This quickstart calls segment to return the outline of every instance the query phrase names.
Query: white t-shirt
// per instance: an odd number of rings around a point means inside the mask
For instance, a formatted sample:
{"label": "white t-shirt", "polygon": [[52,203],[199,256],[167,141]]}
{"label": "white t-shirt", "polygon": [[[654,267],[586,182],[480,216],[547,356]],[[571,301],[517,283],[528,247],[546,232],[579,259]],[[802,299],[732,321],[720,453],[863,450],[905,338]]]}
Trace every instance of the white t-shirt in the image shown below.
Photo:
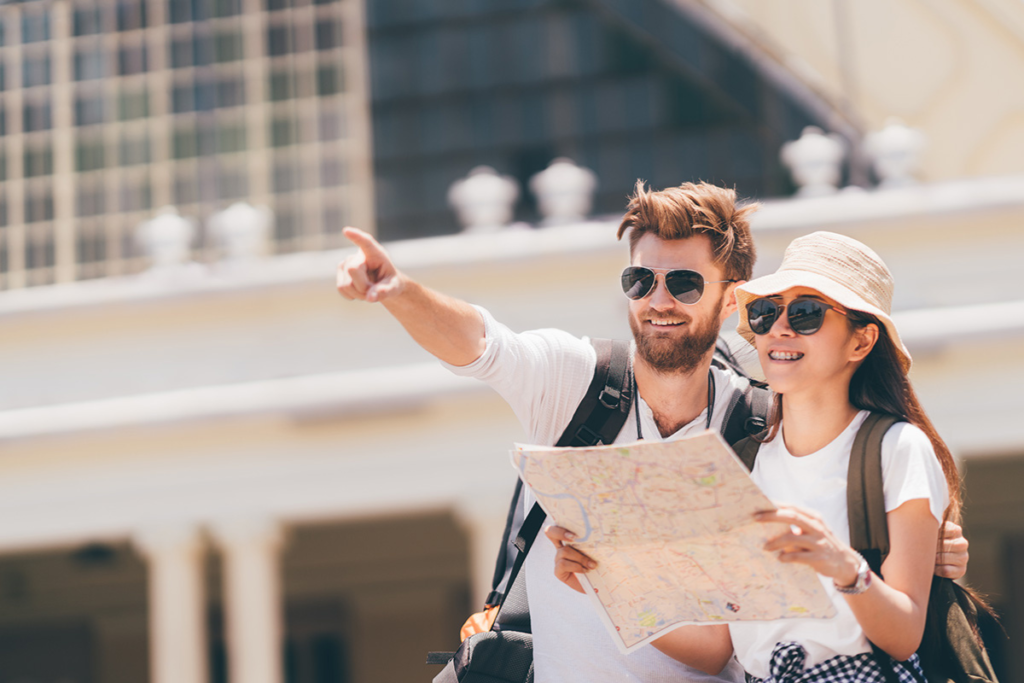
{"label": "white t-shirt", "polygon": [[[751,477],[774,503],[802,506],[819,512],[839,540],[849,544],[847,504],[847,477],[850,454],[855,436],[869,413],[862,410],[839,436],[819,451],[797,458],[788,452],[781,434],[760,448]],[[871,651],[870,645],[842,594],[835,590],[832,579],[818,576],[839,614],[831,619],[797,619],[766,622],[740,622],[729,624],[736,656],[747,672],[758,678],[767,678],[772,650],[778,642],[798,642],[808,651],[805,666],[809,668],[837,655],[854,655]],[[948,502],[948,490],[943,472],[929,440],[919,428],[899,422],[887,432],[882,443],[883,492],[886,512],[892,511],[909,500],[928,499],[932,514],[940,522]]]}
{"label": "white t-shirt", "polygon": [[[588,596],[576,592],[554,577],[555,549],[552,543],[539,535],[525,563],[534,647],[535,676],[537,683],[565,683],[576,681],[591,683],[666,683],[743,681],[743,672],[734,658],[717,678],[691,668],[648,646],[629,655],[622,655],[607,632]],[[481,357],[466,367],[446,366],[457,374],[486,380],[510,405],[534,444],[553,445],[567,426],[593,378],[597,354],[589,342],[559,330],[547,329],[516,334],[496,321],[485,309],[478,308],[485,322],[487,347]],[[716,399],[712,416],[712,427],[720,430],[732,387],[745,388],[745,379],[714,369]],[[642,433],[646,440],[662,440],[649,406],[640,397],[639,404]],[[705,430],[706,411],[665,440],[670,440]],[[615,442],[633,442],[638,434],[633,409]],[[530,493],[524,497],[527,511],[536,500]]]}

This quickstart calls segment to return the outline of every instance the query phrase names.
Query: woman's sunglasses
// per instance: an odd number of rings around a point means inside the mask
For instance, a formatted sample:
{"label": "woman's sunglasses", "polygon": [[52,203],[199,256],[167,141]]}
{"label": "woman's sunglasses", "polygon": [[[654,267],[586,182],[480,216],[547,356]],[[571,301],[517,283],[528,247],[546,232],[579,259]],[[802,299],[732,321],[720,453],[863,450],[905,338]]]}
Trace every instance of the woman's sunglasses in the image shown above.
{"label": "woman's sunglasses", "polygon": [[679,269],[679,270],[631,266],[624,269],[621,278],[621,286],[627,297],[633,300],[639,300],[649,295],[656,285],[657,275],[662,274],[665,285],[671,295],[683,304],[691,305],[699,302],[703,294],[705,284],[738,282],[737,280],[705,281],[702,275],[696,271]]}
{"label": "woman's sunglasses", "polygon": [[788,304],[780,304],[768,298],[759,298],[747,304],[747,321],[754,334],[759,335],[768,334],[775,322],[785,311],[787,315],[789,327],[795,332],[802,335],[812,335],[822,327],[826,310],[830,310],[848,317],[848,313],[834,306],[812,298],[796,298]]}

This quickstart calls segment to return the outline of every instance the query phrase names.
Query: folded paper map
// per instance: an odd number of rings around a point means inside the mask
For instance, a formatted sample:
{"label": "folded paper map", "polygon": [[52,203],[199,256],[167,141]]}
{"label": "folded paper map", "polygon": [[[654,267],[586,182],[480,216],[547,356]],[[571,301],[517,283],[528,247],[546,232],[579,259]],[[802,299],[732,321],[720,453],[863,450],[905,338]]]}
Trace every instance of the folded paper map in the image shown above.
{"label": "folded paper map", "polygon": [[552,520],[578,536],[572,545],[598,562],[598,567],[580,578],[621,651],[630,652],[674,628],[685,624],[790,618],[827,618],[836,613],[815,572],[806,565],[782,563],[762,548],[768,539],[785,530],[784,525],[753,522],[754,511],[776,509],[750,478],[748,471],[716,431],[708,431],[680,440],[582,448],[556,448],[518,445],[512,454],[514,466]]}

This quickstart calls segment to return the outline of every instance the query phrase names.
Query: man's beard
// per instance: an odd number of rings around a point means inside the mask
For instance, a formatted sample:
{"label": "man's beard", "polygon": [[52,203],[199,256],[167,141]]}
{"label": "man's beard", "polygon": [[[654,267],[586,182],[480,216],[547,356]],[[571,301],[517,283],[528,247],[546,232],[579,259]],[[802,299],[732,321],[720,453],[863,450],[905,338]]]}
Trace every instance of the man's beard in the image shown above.
{"label": "man's beard", "polygon": [[644,334],[635,316],[630,314],[629,320],[639,356],[648,365],[657,372],[667,374],[687,374],[696,369],[716,343],[720,330],[718,322],[723,303],[721,296],[712,314],[708,317],[703,325],[698,327],[691,318],[686,324],[691,327],[690,334],[677,338],[652,334]]}

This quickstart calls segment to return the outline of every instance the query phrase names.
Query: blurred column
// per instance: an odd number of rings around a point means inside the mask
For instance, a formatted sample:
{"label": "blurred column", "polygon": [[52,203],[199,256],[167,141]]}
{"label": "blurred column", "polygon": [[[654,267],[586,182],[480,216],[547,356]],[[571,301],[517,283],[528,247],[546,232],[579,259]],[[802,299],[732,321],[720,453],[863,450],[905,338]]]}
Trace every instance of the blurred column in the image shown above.
{"label": "blurred column", "polygon": [[229,680],[233,683],[283,683],[282,599],[280,582],[279,555],[283,540],[281,526],[272,520],[247,518],[216,523],[211,530],[223,553],[223,570]]}
{"label": "blurred column", "polygon": [[55,282],[68,282],[76,279],[77,271],[76,235],[74,219],[75,186],[74,161],[72,76],[71,3],[53,3],[51,11],[51,50],[53,141],[54,169],[53,182],[55,270]]}
{"label": "blurred column", "polygon": [[3,56],[5,84],[4,100],[7,130],[4,140],[8,166],[8,179],[5,183],[8,214],[7,241],[8,263],[6,289],[25,287],[26,283],[26,230],[24,218],[26,184],[24,179],[25,137],[23,133],[23,118],[24,108],[22,84],[23,72],[21,42],[22,10],[17,4],[4,7],[4,20],[0,26],[4,46],[0,52]]}
{"label": "blurred column", "polygon": [[135,544],[147,560],[149,571],[148,578],[150,665],[152,683],[206,683],[208,679],[207,638],[204,581],[204,548],[199,529],[192,525],[183,524],[146,529],[135,536]]}

